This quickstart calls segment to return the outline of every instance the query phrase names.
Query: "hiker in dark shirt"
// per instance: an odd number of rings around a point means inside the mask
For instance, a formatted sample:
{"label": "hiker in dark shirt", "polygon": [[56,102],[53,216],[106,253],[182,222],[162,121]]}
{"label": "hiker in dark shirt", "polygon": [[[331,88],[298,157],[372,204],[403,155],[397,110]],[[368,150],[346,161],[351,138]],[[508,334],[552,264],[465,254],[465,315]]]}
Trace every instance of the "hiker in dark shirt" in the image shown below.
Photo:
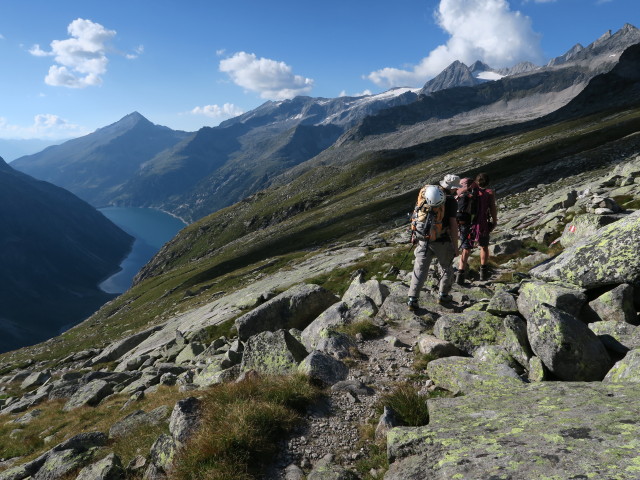
{"label": "hiker in dark shirt", "polygon": [[[415,251],[415,259],[409,292],[408,305],[410,310],[418,309],[418,298],[427,276],[433,255],[437,258],[441,274],[439,288],[438,303],[443,304],[448,302],[452,299],[449,294],[453,281],[453,274],[452,261],[458,254],[458,229],[456,219],[457,205],[452,195],[454,189],[459,186],[459,177],[454,175],[447,175],[440,185],[426,185],[419,194],[419,205],[424,210],[434,209],[439,211],[435,214],[437,226],[429,232],[418,233],[418,245]],[[421,232],[424,227],[424,217],[418,224],[417,231]]]}
{"label": "hiker in dark shirt", "polygon": [[[458,214],[458,219],[460,226],[460,239],[462,252],[460,258],[455,282],[461,285],[464,283],[465,272],[471,251],[477,243],[480,248],[480,281],[488,280],[490,276],[488,263],[490,255],[489,248],[490,234],[497,224],[497,209],[495,199],[495,192],[489,188],[489,176],[485,173],[480,173],[473,182],[469,179],[461,179],[461,188],[457,190]],[[468,205],[471,205],[471,212]]]}

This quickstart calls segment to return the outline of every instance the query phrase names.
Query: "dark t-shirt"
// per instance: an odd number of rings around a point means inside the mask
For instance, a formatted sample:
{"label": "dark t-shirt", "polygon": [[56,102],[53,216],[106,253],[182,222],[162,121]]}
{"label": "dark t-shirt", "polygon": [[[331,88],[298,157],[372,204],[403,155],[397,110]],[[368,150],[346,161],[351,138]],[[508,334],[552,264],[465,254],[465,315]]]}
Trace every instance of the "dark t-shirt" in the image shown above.
{"label": "dark t-shirt", "polygon": [[457,215],[457,203],[454,197],[447,195],[445,202],[445,208],[444,217],[442,221],[443,234],[438,237],[435,241],[451,241],[451,238],[449,234],[449,229],[450,219],[453,218],[455,219]]}

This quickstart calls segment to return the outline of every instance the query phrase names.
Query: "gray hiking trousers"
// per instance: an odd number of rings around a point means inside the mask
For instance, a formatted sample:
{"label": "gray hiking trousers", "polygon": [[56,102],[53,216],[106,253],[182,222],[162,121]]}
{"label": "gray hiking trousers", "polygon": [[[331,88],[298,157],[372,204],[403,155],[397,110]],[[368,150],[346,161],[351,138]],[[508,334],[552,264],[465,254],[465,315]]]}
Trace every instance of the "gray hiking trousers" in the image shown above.
{"label": "gray hiking trousers", "polygon": [[408,295],[412,297],[418,297],[426,279],[434,253],[438,262],[441,275],[441,279],[439,285],[439,295],[447,295],[451,289],[453,281],[453,269],[452,262],[454,258],[454,253],[453,246],[450,241],[442,242],[430,242],[427,250],[425,241],[420,241],[415,251],[414,269],[411,278],[411,282]]}

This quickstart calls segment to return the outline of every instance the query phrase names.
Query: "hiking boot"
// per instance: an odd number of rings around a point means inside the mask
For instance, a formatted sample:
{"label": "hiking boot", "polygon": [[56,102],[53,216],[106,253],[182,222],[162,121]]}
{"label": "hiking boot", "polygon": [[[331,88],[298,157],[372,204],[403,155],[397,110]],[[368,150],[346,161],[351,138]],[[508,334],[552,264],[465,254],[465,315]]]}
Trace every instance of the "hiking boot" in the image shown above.
{"label": "hiking boot", "polygon": [[408,301],[407,304],[410,311],[413,311],[418,310],[419,306],[418,305],[418,298],[416,297],[410,297],[412,296],[408,297]]}
{"label": "hiking boot", "polygon": [[482,265],[480,269],[480,280],[483,281],[489,280],[490,276],[490,272],[488,266],[484,265]]}
{"label": "hiking boot", "polygon": [[465,275],[465,271],[463,270],[459,270],[456,272],[455,279],[455,283],[459,285],[464,285]]}
{"label": "hiking boot", "polygon": [[448,294],[439,294],[438,299],[438,304],[442,305],[451,303],[452,301],[452,296]]}

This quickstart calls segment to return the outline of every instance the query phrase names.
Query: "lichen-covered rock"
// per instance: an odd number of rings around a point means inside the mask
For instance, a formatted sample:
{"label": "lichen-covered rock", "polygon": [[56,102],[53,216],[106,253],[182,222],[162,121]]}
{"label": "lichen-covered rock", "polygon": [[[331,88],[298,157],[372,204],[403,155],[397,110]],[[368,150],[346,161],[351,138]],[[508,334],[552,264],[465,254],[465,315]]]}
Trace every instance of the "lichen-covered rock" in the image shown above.
{"label": "lichen-covered rock", "polygon": [[330,386],[338,382],[346,379],[349,371],[349,369],[344,363],[325,353],[315,350],[302,360],[298,367],[298,371],[308,376],[311,380],[319,383],[325,386]]}
{"label": "lichen-covered rock", "polygon": [[536,278],[545,281],[559,281],[572,284],[585,289],[592,289],[597,287],[627,283],[636,283],[640,281],[640,220],[640,211],[636,211],[625,218],[599,229],[593,236],[568,248],[554,259],[531,270],[531,274]]}
{"label": "lichen-covered rock", "polygon": [[638,314],[634,305],[634,288],[628,284],[623,284],[601,295],[593,301],[589,302],[588,306],[593,315],[589,320],[592,321],[609,321],[624,322],[632,324],[637,324],[638,320]]}
{"label": "lichen-covered rock", "polygon": [[527,320],[534,309],[539,305],[544,303],[554,306],[575,316],[579,315],[587,300],[586,294],[581,290],[560,285],[542,282],[533,281],[523,283],[520,288],[517,302],[518,310]]}
{"label": "lichen-covered rock", "polygon": [[253,336],[247,341],[240,367],[242,371],[255,370],[260,373],[273,374],[285,374],[290,373],[296,370],[298,365],[308,354],[304,346],[299,342],[286,330],[279,330],[275,332],[263,332]]}
{"label": "lichen-covered rock", "polygon": [[603,381],[608,383],[613,382],[627,382],[640,383],[640,349],[636,349],[630,351],[623,359],[616,363],[612,369],[608,372]]}
{"label": "lichen-covered rock", "polygon": [[463,357],[446,357],[429,362],[427,369],[428,376],[438,386],[455,393],[469,393],[483,388],[496,389],[506,389],[523,384],[523,380],[509,365],[486,362],[473,358]]}
{"label": "lichen-covered rock", "polygon": [[427,355],[433,359],[460,355],[460,350],[450,342],[445,340],[442,340],[432,335],[427,334],[423,334],[418,337],[418,348],[422,354]]}
{"label": "lichen-covered rock", "polygon": [[518,309],[515,296],[503,290],[498,290],[489,302],[486,309],[489,313],[500,316],[513,315],[518,314]]}
{"label": "lichen-covered rock", "polygon": [[[421,312],[421,316],[416,315],[414,312],[409,310],[406,305],[408,289],[405,287],[402,294],[396,293],[399,288],[395,288],[396,292],[388,296],[375,317],[375,321],[381,324],[387,323],[390,324],[396,323],[405,325],[409,328],[419,328],[423,329],[432,326],[438,317],[434,313],[428,312]],[[425,302],[421,300],[420,306],[425,307]]]}
{"label": "lichen-covered rock", "polygon": [[192,361],[200,354],[206,349],[201,343],[193,342],[186,345],[180,352],[176,358],[175,361],[176,364],[180,364],[187,363]]}
{"label": "lichen-covered rock", "polygon": [[349,309],[346,303],[339,301],[328,308],[324,311],[307,326],[301,333],[301,341],[308,350],[314,350],[318,342],[323,337],[321,333],[326,331],[334,327],[345,325],[351,322],[349,314]]}
{"label": "lichen-covered rock", "polygon": [[503,364],[508,366],[518,373],[522,372],[522,367],[510,354],[504,346],[490,345],[485,345],[476,349],[473,354],[473,358],[485,363],[499,364]]}
{"label": "lichen-covered rock", "polygon": [[125,478],[125,472],[119,457],[113,453],[99,461],[82,469],[76,478],[76,480],[120,480]]}
{"label": "lichen-covered rock", "polygon": [[53,451],[48,455],[46,460],[40,469],[32,476],[33,480],[58,480],[65,477],[66,475],[83,467],[93,461],[97,452],[96,448],[88,448],[90,449],[80,451],[71,449],[57,451]]}
{"label": "lichen-covered rock", "polygon": [[499,317],[490,314],[486,312],[472,311],[467,311],[457,314],[446,314],[441,316],[436,322],[434,328],[434,334],[437,338],[451,342],[459,349],[465,353],[470,354],[477,348],[483,345],[489,345],[500,344],[504,338],[504,333],[503,320]]}
{"label": "lichen-covered rock", "polygon": [[168,478],[173,460],[177,451],[175,442],[171,435],[165,434],[161,434],[151,447],[150,454],[149,464],[142,479],[149,480],[158,480]]}
{"label": "lichen-covered rock", "polygon": [[640,327],[622,322],[601,321],[589,324],[589,328],[595,333],[605,346],[609,350],[619,354],[625,354],[629,351],[640,347]]}
{"label": "lichen-covered rock", "polygon": [[530,347],[527,335],[527,331],[526,322],[519,317],[510,315],[504,318],[503,323],[505,335],[502,344],[509,354],[524,368],[528,370],[529,361],[533,354]]}
{"label": "lichen-covered rock", "polygon": [[209,363],[193,377],[192,382],[193,383],[202,387],[212,385],[218,383],[218,375],[223,369],[222,364],[225,358],[224,355],[218,355],[209,358]]}
{"label": "lichen-covered rock", "polygon": [[540,382],[544,381],[547,377],[546,370],[542,362],[539,358],[540,357],[532,356],[529,361],[527,371],[528,369],[528,377],[530,382]]}
{"label": "lichen-covered rock", "polygon": [[113,393],[113,384],[110,383],[103,380],[94,380],[79,388],[77,392],[68,400],[63,409],[65,411],[69,411],[86,405],[91,406],[95,406],[106,397]]}
{"label": "lichen-covered rock", "polygon": [[597,336],[581,321],[564,311],[549,305],[542,304],[532,311],[527,320],[527,327],[528,337],[533,351],[542,361],[545,366],[557,377],[566,381],[601,381],[611,367],[611,360],[604,346]]}
{"label": "lichen-covered rock", "polygon": [[429,400],[430,424],[423,427],[399,427],[391,430],[387,437],[388,453],[391,464],[384,480],[449,480],[456,479],[475,480],[495,478],[527,479],[614,478],[627,479],[638,478],[638,453],[634,447],[640,437],[640,384],[624,384],[544,382],[497,391],[484,390],[479,394]]}
{"label": "lichen-covered rock", "polygon": [[576,216],[571,222],[567,223],[560,238],[560,242],[563,247],[567,248],[592,236],[601,228],[623,218],[623,215],[599,215],[592,213],[587,213]]}
{"label": "lichen-covered rock", "polygon": [[170,432],[175,442],[176,447],[180,448],[184,446],[191,436],[197,429],[200,423],[201,417],[201,401],[195,397],[190,397],[177,402],[171,414],[169,426]]}
{"label": "lichen-covered rock", "polygon": [[523,243],[520,239],[514,238],[494,243],[489,246],[491,256],[500,255],[507,255],[515,253],[519,251],[523,247]]}
{"label": "lichen-covered rock", "polygon": [[245,341],[250,337],[264,331],[274,331],[280,329],[296,328],[302,330],[322,312],[337,301],[338,299],[333,293],[317,285],[302,284],[293,287],[238,318],[235,322],[240,340]]}

